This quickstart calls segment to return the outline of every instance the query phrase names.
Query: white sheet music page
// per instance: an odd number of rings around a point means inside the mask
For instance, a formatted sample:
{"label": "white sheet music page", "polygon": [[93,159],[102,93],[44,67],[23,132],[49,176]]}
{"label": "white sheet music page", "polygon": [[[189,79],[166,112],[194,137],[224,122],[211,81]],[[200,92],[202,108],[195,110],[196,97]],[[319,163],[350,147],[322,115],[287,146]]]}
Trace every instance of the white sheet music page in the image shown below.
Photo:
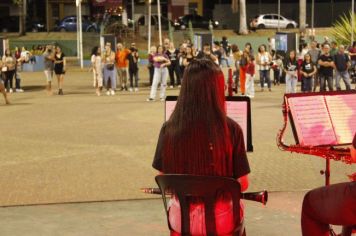
{"label": "white sheet music page", "polygon": [[247,135],[248,115],[247,113],[248,111],[247,106],[248,108],[248,103],[244,101],[226,101],[227,111],[227,116],[239,124],[243,132],[244,138],[245,147],[247,150]]}
{"label": "white sheet music page", "polygon": [[345,95],[340,94],[340,95],[325,96],[326,103],[329,110],[330,115],[334,128],[338,144],[347,144],[352,143],[353,137],[356,130],[356,94],[343,94]]}
{"label": "white sheet music page", "polygon": [[299,142],[300,145],[307,146],[330,145],[338,144],[337,142],[335,134],[325,102],[324,95],[318,96],[292,97],[288,99],[289,107],[291,111]]}
{"label": "white sheet music page", "polygon": [[177,101],[166,101],[165,104],[165,117],[166,121],[169,119],[175,108]]}

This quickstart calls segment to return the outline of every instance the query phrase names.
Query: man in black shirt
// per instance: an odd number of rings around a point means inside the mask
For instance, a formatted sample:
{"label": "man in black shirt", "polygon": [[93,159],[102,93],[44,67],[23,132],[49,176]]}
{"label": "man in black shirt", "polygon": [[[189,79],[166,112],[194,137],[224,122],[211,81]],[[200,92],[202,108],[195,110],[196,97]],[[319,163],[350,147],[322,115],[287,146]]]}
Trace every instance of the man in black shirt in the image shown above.
{"label": "man in black shirt", "polygon": [[336,74],[336,88],[337,90],[341,90],[340,83],[340,78],[342,78],[345,84],[346,88],[346,90],[351,90],[350,77],[348,70],[350,66],[350,60],[347,54],[344,53],[345,49],[343,45],[339,45],[339,50],[334,57],[335,68]]}
{"label": "man in black shirt", "polygon": [[326,82],[328,83],[328,87],[329,91],[333,91],[333,69],[335,66],[333,59],[329,53],[330,49],[330,45],[326,43],[322,46],[323,54],[319,57],[318,62],[320,66],[319,72],[320,82],[320,91],[326,91]]}

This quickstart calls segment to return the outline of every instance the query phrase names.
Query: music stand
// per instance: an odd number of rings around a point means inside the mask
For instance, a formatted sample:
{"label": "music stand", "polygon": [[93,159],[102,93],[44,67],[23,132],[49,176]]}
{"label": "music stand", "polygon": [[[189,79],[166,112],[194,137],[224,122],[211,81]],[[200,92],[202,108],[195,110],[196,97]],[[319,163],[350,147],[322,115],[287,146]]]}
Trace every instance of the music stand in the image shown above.
{"label": "music stand", "polygon": [[[236,96],[232,97],[226,97],[227,112],[227,116],[229,117],[238,123],[243,131],[246,151],[253,152],[252,136],[251,119],[251,106],[249,97],[241,96]],[[167,96],[165,101],[165,105],[164,120],[167,121],[174,110],[178,97],[179,96]]]}
{"label": "music stand", "polygon": [[[279,146],[286,150],[313,155],[320,156],[326,159],[326,169],[320,172],[325,175],[325,185],[330,185],[330,159],[347,161],[350,157],[349,150],[340,148],[342,146],[350,145],[356,130],[356,91],[336,91],[334,92],[309,93],[295,94],[284,94],[284,101],[285,125],[279,134],[280,141]],[[283,144],[282,137],[286,127],[286,123],[289,118],[296,143],[293,147]]]}

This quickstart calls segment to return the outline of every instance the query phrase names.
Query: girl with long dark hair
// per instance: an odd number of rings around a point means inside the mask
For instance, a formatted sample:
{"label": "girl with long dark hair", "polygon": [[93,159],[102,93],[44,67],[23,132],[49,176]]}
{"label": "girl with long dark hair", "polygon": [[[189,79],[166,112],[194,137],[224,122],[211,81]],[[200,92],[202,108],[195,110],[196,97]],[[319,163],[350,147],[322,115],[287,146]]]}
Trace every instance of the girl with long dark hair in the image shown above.
{"label": "girl with long dark hair", "polygon": [[[186,68],[183,77],[181,91],[175,109],[170,118],[163,126],[161,130],[153,163],[153,167],[163,173],[176,174],[190,174],[212,176],[224,176],[237,179],[241,184],[242,191],[246,190],[248,185],[247,175],[250,171],[246,154],[242,130],[236,122],[227,117],[224,92],[226,87],[223,74],[219,67],[212,60],[202,59],[200,60],[192,60]],[[231,207],[231,194],[222,194],[217,199],[215,210],[217,232],[222,236],[233,229],[233,211]],[[191,208],[191,235],[204,235],[204,221],[203,204],[198,200]],[[178,200],[174,197],[170,203],[169,220],[174,232],[170,235],[180,235],[180,208]]]}
{"label": "girl with long dark hair", "polygon": [[290,52],[285,64],[284,68],[286,75],[286,93],[296,93],[297,88],[296,90],[298,80],[297,73],[298,68],[298,64],[296,56],[296,52],[294,50],[290,51]]}

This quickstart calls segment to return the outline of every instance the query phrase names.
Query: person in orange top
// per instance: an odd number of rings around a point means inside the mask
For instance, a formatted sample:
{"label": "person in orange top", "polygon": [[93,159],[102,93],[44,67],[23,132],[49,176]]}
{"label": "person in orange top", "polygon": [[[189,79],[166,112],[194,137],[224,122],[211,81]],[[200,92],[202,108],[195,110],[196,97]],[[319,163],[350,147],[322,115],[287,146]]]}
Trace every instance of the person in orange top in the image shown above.
{"label": "person in orange top", "polygon": [[118,84],[121,85],[121,91],[125,89],[127,92],[127,85],[126,87],[127,82],[128,66],[128,62],[127,58],[130,53],[130,50],[127,49],[120,43],[117,44],[117,49],[115,57],[117,70],[118,76],[118,80],[119,78]]}

